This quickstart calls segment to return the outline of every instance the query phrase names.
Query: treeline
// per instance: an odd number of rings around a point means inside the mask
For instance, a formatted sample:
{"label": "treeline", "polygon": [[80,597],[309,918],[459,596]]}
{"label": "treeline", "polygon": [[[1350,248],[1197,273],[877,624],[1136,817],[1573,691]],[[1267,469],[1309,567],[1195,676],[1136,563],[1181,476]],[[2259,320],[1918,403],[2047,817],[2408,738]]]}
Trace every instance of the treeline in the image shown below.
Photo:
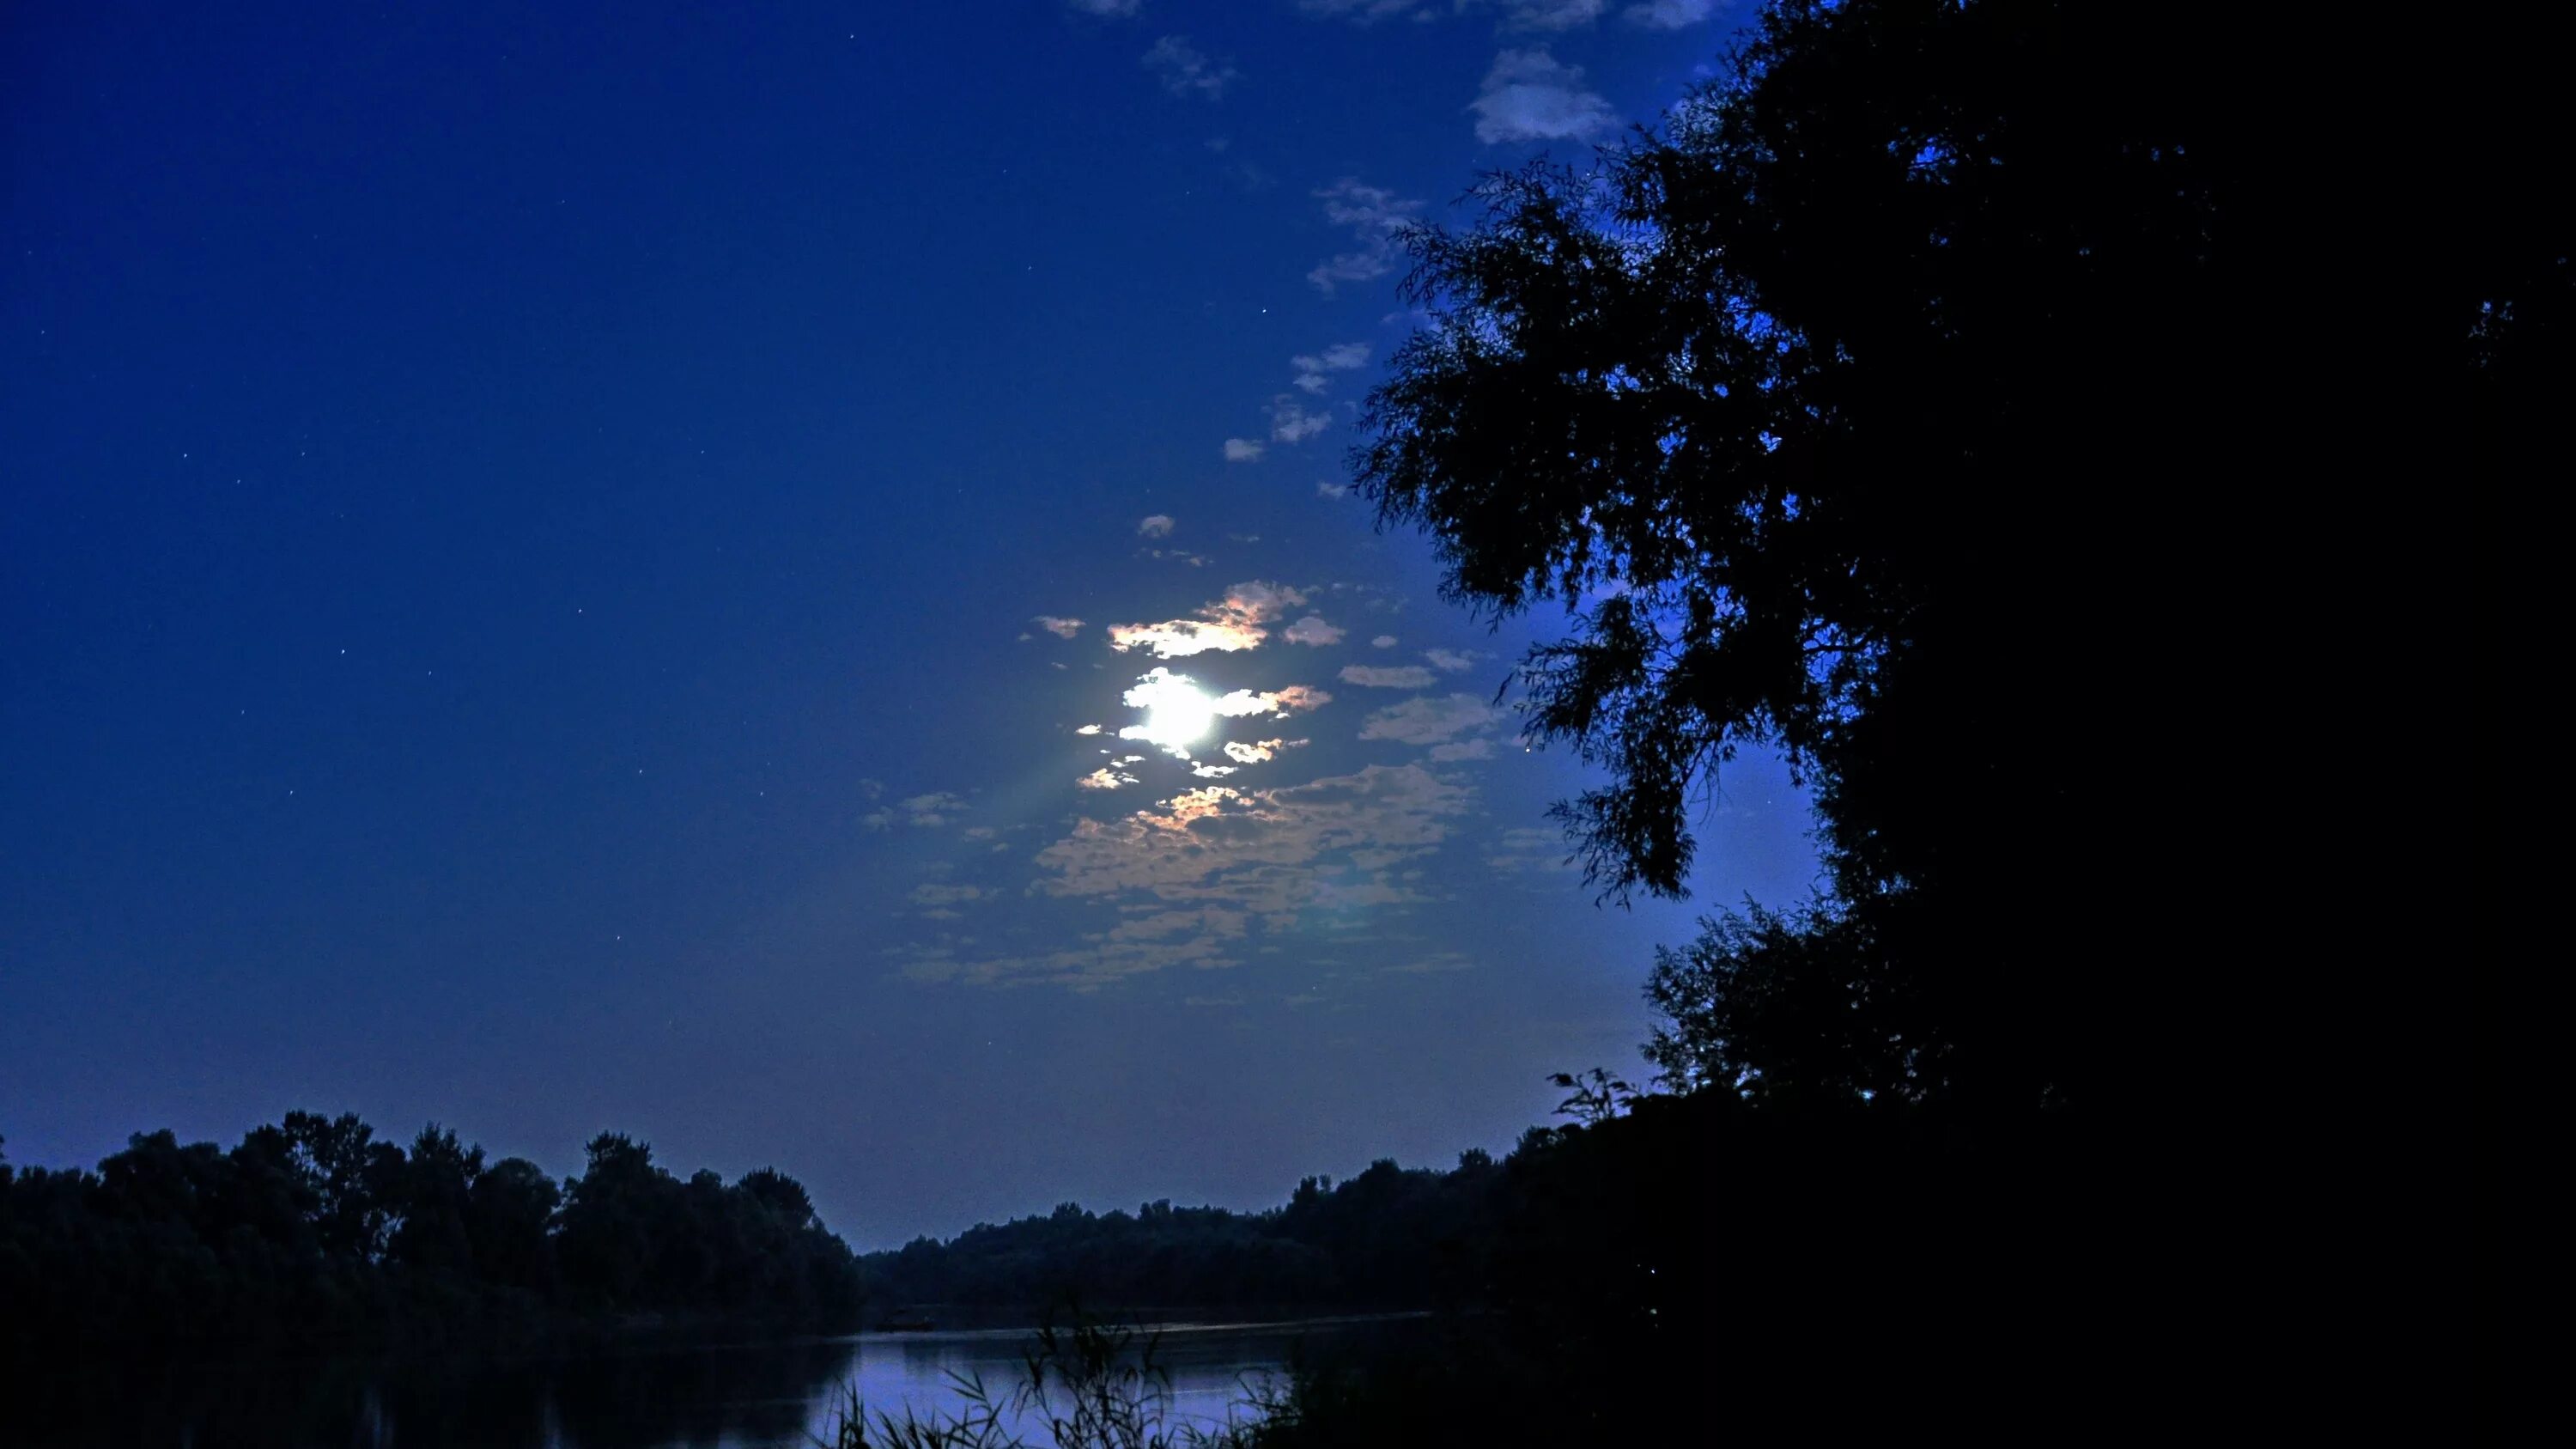
{"label": "treeline", "polygon": [[1283,1207],[1246,1214],[1215,1207],[1176,1207],[1166,1200],[1096,1214],[1068,1201],[1045,1215],[976,1226],[943,1243],[926,1237],[863,1259],[872,1293],[889,1302],[1030,1306],[1072,1299],[1098,1306],[1366,1305],[1420,1307],[1455,1298],[1470,1284],[1469,1263],[1480,1244],[1498,1170],[1487,1153],[1470,1150],[1453,1170],[1408,1169],[1384,1159],[1344,1182],[1308,1176]]}
{"label": "treeline", "polygon": [[456,1339],[487,1343],[650,1317],[748,1319],[821,1328],[855,1324],[863,1296],[853,1253],[820,1223],[801,1184],[766,1168],[728,1183],[709,1170],[681,1179],[654,1162],[649,1146],[612,1132],[591,1140],[582,1174],[558,1181],[521,1157],[486,1163],[484,1151],[433,1125],[403,1148],[357,1118],[297,1112],[250,1132],[235,1147],[179,1142],[169,1130],[137,1135],[94,1170],[0,1169],[0,1344],[56,1349],[99,1344],[225,1345]]}

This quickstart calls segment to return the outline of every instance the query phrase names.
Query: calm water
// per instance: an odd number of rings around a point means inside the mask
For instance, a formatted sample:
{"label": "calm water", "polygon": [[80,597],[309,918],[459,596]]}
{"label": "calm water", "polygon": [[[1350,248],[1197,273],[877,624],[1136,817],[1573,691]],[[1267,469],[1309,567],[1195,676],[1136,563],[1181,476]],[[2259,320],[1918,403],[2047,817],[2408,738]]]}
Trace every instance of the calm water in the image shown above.
{"label": "calm water", "polygon": [[[324,1361],[256,1366],[164,1365],[58,1372],[18,1385],[0,1411],[0,1442],[79,1449],[113,1446],[417,1449],[772,1449],[809,1445],[852,1383],[874,1408],[956,1409],[951,1373],[978,1373],[999,1391],[1018,1380],[1025,1328],[654,1349],[504,1363],[445,1360]],[[1283,1372],[1299,1351],[1322,1352],[1411,1326],[1382,1319],[1310,1319],[1285,1322],[1176,1321],[1163,1324],[1156,1359],[1171,1373],[1174,1416],[1216,1424],[1245,1396],[1245,1381]]]}

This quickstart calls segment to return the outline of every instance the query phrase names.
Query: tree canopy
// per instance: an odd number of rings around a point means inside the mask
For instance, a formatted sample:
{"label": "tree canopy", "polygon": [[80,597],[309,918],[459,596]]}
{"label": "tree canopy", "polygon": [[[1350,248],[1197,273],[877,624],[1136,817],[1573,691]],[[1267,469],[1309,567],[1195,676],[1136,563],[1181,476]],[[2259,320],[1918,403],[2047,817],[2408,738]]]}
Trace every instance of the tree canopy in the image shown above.
{"label": "tree canopy", "polygon": [[[1740,749],[1778,750],[1813,788],[1827,887],[1811,909],[1713,923],[1694,981],[1728,995],[1723,1050],[1700,1055],[1746,1083],[2023,1106],[2080,1098],[2147,1067],[2136,1022],[2175,941],[2159,932],[2177,868],[2152,813],[2245,773],[2244,750],[2283,719],[2307,621],[2353,602],[2322,591],[2306,560],[2330,535],[2312,479],[2275,465],[2306,414],[2267,323],[2295,316],[2265,143],[2227,41],[2132,10],[2019,0],[1789,0],[1768,8],[1711,82],[1648,132],[1582,170],[1546,162],[1485,180],[1474,226],[1415,230],[1409,298],[1429,315],[1370,398],[1354,471],[1384,522],[1428,531],[1454,599],[1497,615],[1561,603],[1571,630],[1521,663],[1527,730],[1605,768],[1606,781],[1558,810],[1607,896],[1686,893],[1700,809]],[[2457,336],[2495,316],[2477,275],[2439,278]],[[2254,878],[2240,842],[2201,857]]]}

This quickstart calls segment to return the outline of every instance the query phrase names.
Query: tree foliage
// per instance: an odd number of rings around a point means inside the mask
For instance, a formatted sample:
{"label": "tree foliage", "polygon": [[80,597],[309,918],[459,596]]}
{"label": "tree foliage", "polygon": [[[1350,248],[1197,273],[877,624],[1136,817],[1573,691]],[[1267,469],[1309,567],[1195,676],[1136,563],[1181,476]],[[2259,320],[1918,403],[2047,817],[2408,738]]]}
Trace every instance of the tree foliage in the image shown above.
{"label": "tree foliage", "polygon": [[524,1158],[487,1164],[483,1150],[432,1124],[405,1147],[378,1139],[360,1118],[298,1112],[249,1132],[234,1149],[140,1132],[93,1172],[26,1169],[0,1174],[0,1330],[22,1347],[157,1341],[170,1344],[483,1336],[640,1314],[710,1316],[847,1327],[859,1316],[860,1279],[854,1255],[817,1220],[801,1184],[765,1168],[727,1186],[712,1172],[681,1181],[652,1162],[650,1148],[616,1133],[594,1138],[584,1174],[558,1183]]}
{"label": "tree foliage", "polygon": [[[1697,1069],[1757,1073],[1770,1084],[2019,1105],[2080,1098],[2149,1068],[2140,1008],[2175,942],[2146,929],[2173,909],[2154,812],[2243,773],[2311,657],[2298,633],[2349,627],[2308,566],[2333,529],[2283,455],[2304,446],[2309,405],[2279,356],[2320,254],[2290,255],[2270,134],[2251,124],[2241,49],[2159,13],[2035,0],[1782,0],[1667,123],[1584,169],[1542,163],[1483,182],[1476,225],[1414,232],[1410,299],[1430,315],[1370,398],[1354,471],[1385,522],[1429,532],[1454,599],[1497,615],[1562,604],[1571,632],[1521,662],[1527,730],[1605,768],[1607,782],[1558,808],[1606,894],[1684,894],[1695,855],[1693,820],[1740,749],[1775,749],[1812,785],[1829,889],[1819,909],[1726,924],[1663,981],[1743,992]],[[2453,328],[2500,315],[2466,264],[2433,278]],[[2260,866],[2230,841],[2202,856],[2249,881]]]}

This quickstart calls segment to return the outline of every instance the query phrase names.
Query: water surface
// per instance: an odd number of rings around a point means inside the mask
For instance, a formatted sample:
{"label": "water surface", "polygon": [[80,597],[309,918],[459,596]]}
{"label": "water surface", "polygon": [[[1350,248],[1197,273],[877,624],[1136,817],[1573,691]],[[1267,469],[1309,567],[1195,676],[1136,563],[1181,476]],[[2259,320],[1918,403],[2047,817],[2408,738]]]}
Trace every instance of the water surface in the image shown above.
{"label": "water surface", "polygon": [[[955,1377],[980,1375],[998,1396],[1020,1377],[1030,1330],[1017,1327],[765,1342],[734,1342],[498,1361],[466,1358],[325,1359],[290,1362],[80,1364],[31,1375],[20,1365],[6,1435],[10,1443],[81,1448],[213,1449],[235,1445],[311,1449],[799,1449],[824,1432],[853,1385],[872,1410],[953,1411],[962,1405]],[[1170,1374],[1173,1418],[1214,1425],[1240,1409],[1251,1385],[1283,1373],[1301,1352],[1317,1352],[1405,1328],[1405,1320],[1329,1317],[1255,1323],[1210,1318],[1154,1323],[1156,1359]]]}

